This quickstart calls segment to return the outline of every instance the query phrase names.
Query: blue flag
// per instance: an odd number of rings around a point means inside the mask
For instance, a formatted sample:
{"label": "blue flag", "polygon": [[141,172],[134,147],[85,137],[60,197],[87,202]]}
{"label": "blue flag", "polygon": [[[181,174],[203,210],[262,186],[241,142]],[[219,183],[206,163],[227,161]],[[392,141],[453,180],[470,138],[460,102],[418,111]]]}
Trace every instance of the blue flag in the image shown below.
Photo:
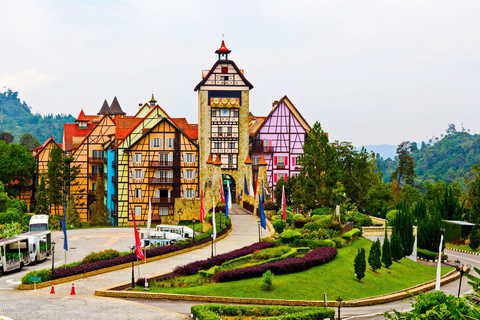
{"label": "blue flag", "polygon": [[229,210],[228,206],[229,196],[229,189],[227,185],[227,189],[225,193],[225,201],[226,205],[225,208],[225,214],[227,220],[228,218]]}
{"label": "blue flag", "polygon": [[264,230],[266,230],[266,218],[263,207],[263,203],[262,196],[261,198],[259,194],[259,201],[260,219],[261,225]]}
{"label": "blue flag", "polygon": [[66,224],[66,217],[65,202],[63,205],[63,224],[64,242],[63,249],[67,251],[68,251],[68,243],[67,239]]}
{"label": "blue flag", "polygon": [[246,176],[244,173],[244,193],[247,195],[249,195],[247,184]]}

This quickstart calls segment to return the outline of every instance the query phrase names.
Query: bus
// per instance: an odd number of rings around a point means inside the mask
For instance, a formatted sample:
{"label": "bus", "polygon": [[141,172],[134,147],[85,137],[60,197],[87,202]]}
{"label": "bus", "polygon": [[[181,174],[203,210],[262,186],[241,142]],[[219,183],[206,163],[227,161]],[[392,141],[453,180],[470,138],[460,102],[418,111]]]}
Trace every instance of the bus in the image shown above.
{"label": "bus", "polygon": [[192,238],[193,236],[193,230],[190,228],[186,226],[176,225],[157,225],[156,227],[156,231],[158,231],[174,233],[178,234],[185,238]]}
{"label": "bus", "polygon": [[15,236],[14,238],[0,239],[0,276],[5,272],[16,270],[20,270],[26,265],[30,264],[30,258],[28,244],[28,237],[24,236]]}
{"label": "bus", "polygon": [[51,231],[31,231],[20,235],[22,236],[26,236],[28,239],[29,252],[30,256],[30,260],[34,265],[38,262],[46,259],[51,253]]}
{"label": "bus", "polygon": [[47,231],[49,230],[49,226],[48,222],[49,216],[47,215],[33,215],[30,220],[29,225],[29,231]]}

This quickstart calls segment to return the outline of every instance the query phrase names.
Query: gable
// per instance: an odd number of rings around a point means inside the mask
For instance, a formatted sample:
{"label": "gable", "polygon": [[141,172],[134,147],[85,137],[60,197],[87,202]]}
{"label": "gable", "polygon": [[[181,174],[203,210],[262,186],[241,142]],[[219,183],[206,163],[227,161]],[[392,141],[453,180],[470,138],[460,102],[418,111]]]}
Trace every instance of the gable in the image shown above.
{"label": "gable", "polygon": [[86,144],[103,144],[112,138],[109,137],[115,133],[115,123],[108,114],[103,116],[100,120],[95,126],[79,144],[79,147],[74,150],[72,154],[74,156],[79,149],[81,145]]}
{"label": "gable", "polygon": [[238,90],[243,91],[252,89],[254,87],[250,83],[245,77],[243,71],[238,68],[233,61],[227,60],[218,60],[212,68],[207,72],[202,75],[203,79],[195,88],[194,91],[200,90]]}

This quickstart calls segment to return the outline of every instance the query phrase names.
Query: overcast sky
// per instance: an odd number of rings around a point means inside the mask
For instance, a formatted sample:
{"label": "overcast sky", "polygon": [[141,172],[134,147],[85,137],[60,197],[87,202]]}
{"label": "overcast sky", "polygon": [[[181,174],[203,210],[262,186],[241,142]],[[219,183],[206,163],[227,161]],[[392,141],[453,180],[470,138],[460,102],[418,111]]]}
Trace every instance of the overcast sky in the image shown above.
{"label": "overcast sky", "polygon": [[424,141],[444,133],[449,123],[454,123],[459,130],[462,124],[473,133],[480,133],[480,1],[371,1],[178,1],[23,1],[0,0],[0,90],[11,89],[31,106],[33,112],[78,115],[82,107],[87,114],[97,114],[105,98],[110,103],[116,95],[124,111],[131,115],[138,111],[138,103],[148,101],[153,93],[161,106],[173,117],[186,117],[189,122],[197,123],[197,93],[192,90],[201,79],[202,70],[211,68],[217,59],[214,51],[219,48],[224,33],[226,45],[232,52],[230,56],[254,86],[250,93],[250,111],[257,115],[268,115],[273,101],[287,95],[311,125],[319,121],[332,140],[350,141],[356,146],[376,144],[399,144],[402,140]]}

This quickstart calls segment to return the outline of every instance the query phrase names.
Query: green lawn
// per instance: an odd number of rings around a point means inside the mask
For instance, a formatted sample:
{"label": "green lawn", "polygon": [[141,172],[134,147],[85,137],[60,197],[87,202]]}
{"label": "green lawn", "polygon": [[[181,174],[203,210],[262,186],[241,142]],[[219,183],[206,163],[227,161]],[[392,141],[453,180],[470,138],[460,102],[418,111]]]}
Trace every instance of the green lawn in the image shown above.
{"label": "green lawn", "polygon": [[[389,269],[383,268],[374,274],[367,266],[366,277],[359,283],[354,276],[353,261],[358,249],[362,247],[366,248],[367,256],[372,242],[363,238],[357,239],[352,245],[345,248],[339,249],[339,253],[334,260],[321,266],[315,267],[307,271],[288,275],[275,276],[274,280],[275,290],[268,292],[261,289],[261,279],[257,278],[225,283],[218,283],[194,287],[150,288],[150,292],[157,292],[216,296],[282,299],[303,300],[322,300],[325,291],[329,301],[340,297],[345,300],[349,300],[379,295],[396,291],[435,279],[436,268],[423,265],[404,258],[398,263],[394,263]],[[454,268],[442,267],[442,275],[448,272]]]}
{"label": "green lawn", "polygon": [[480,253],[480,247],[475,251],[471,249],[469,245],[456,245],[451,243],[447,243],[446,246],[446,248],[453,248],[455,249],[467,251],[476,253]]}

